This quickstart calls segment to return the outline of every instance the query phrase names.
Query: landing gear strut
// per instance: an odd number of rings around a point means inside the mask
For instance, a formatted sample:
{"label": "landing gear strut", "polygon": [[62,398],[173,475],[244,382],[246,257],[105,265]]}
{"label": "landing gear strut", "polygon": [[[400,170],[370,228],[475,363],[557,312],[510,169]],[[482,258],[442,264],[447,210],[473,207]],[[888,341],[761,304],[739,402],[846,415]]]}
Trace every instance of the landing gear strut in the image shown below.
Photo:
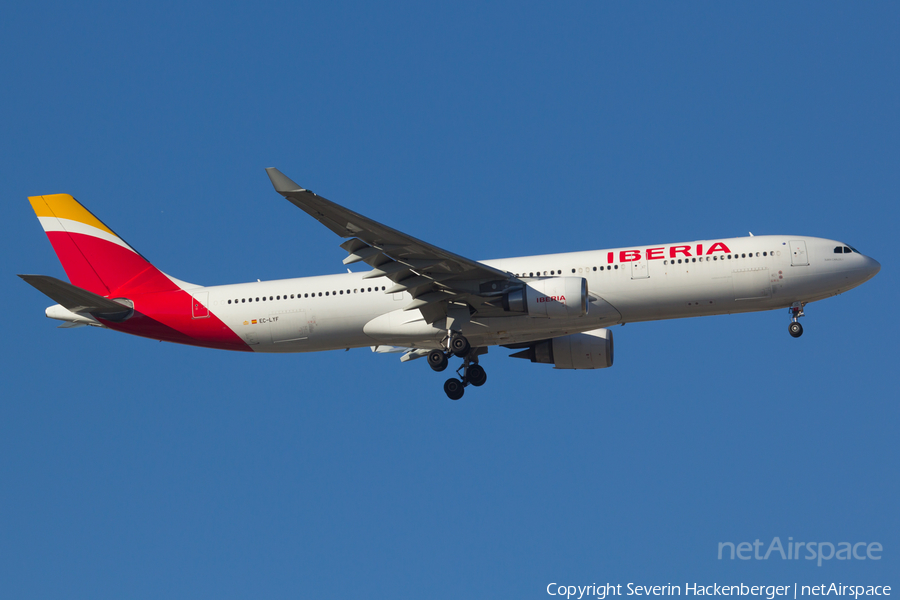
{"label": "landing gear strut", "polygon": [[452,334],[447,343],[447,351],[433,350],[428,354],[428,361],[433,370],[442,371],[446,369],[450,353],[463,358],[463,363],[457,370],[458,378],[452,378],[447,380],[444,385],[444,391],[451,400],[458,400],[463,396],[465,388],[469,385],[480,387],[487,381],[487,375],[483,367],[478,364],[478,356],[487,352],[487,348],[472,348],[466,338],[458,334]]}
{"label": "landing gear strut", "polygon": [[803,303],[799,302],[795,302],[789,309],[791,315],[792,321],[789,326],[789,332],[792,337],[799,338],[803,333],[803,326],[798,322],[799,317],[805,316],[803,309]]}

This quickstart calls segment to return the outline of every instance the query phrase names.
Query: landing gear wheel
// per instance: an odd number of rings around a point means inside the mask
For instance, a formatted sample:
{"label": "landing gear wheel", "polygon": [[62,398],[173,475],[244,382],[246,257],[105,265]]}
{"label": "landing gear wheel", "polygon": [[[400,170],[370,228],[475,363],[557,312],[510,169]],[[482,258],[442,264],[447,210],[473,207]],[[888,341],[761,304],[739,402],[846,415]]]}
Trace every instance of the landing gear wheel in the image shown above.
{"label": "landing gear wheel", "polygon": [[803,331],[802,325],[798,322],[792,322],[789,326],[789,332],[792,337],[798,338],[802,335]]}
{"label": "landing gear wheel", "polygon": [[427,360],[429,365],[434,371],[439,372],[445,370],[448,365],[448,358],[444,352],[434,349],[427,356]]}
{"label": "landing gear wheel", "polygon": [[481,386],[486,382],[487,376],[485,371],[479,364],[471,364],[466,371],[466,378],[469,383],[477,387]]}
{"label": "landing gear wheel", "polygon": [[444,391],[451,400],[458,400],[464,395],[464,386],[463,382],[455,378],[449,378],[444,385]]}
{"label": "landing gear wheel", "polygon": [[464,357],[470,352],[470,345],[467,339],[461,335],[455,335],[450,339],[449,346],[450,350],[456,357]]}

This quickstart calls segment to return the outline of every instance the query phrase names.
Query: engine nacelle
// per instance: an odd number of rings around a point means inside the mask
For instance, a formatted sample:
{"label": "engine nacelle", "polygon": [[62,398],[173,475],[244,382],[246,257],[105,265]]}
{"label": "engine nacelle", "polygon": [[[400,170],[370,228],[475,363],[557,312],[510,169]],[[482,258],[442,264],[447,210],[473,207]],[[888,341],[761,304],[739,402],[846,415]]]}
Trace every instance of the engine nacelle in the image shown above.
{"label": "engine nacelle", "polygon": [[557,277],[538,280],[526,284],[523,288],[509,293],[503,297],[503,307],[505,311],[526,313],[530,316],[536,317],[559,318],[568,318],[584,316],[588,311],[588,298],[587,279],[576,277]]}
{"label": "engine nacelle", "polygon": [[610,367],[613,363],[613,332],[604,328],[587,332],[558,337],[537,342],[527,349],[510,356],[520,358],[527,358],[536,363],[553,364],[555,369],[597,369]]}

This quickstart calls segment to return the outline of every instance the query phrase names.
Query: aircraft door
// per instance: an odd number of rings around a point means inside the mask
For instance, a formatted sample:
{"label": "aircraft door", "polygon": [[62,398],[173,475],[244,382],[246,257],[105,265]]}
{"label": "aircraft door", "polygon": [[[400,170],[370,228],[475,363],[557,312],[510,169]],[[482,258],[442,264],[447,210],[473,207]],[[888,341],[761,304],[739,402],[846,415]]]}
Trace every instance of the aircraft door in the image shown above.
{"label": "aircraft door", "polygon": [[805,241],[801,240],[792,240],[789,242],[791,251],[791,266],[808,266],[809,264],[806,245]]}
{"label": "aircraft door", "polygon": [[198,292],[193,294],[192,295],[192,319],[204,318],[209,318],[208,299],[209,292]]}

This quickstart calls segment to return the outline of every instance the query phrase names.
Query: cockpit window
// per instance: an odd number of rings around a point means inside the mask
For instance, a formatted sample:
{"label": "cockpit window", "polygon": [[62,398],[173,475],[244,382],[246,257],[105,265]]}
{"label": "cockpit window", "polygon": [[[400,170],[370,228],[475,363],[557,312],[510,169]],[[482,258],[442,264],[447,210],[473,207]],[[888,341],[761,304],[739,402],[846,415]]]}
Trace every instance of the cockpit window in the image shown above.
{"label": "cockpit window", "polygon": [[844,246],[843,248],[843,252],[846,253],[851,253],[852,251],[850,247]]}
{"label": "cockpit window", "polygon": [[849,247],[850,250],[855,253],[861,254],[858,250],[852,247]]}
{"label": "cockpit window", "polygon": [[843,247],[839,246],[834,248],[834,253],[841,254],[843,251]]}

